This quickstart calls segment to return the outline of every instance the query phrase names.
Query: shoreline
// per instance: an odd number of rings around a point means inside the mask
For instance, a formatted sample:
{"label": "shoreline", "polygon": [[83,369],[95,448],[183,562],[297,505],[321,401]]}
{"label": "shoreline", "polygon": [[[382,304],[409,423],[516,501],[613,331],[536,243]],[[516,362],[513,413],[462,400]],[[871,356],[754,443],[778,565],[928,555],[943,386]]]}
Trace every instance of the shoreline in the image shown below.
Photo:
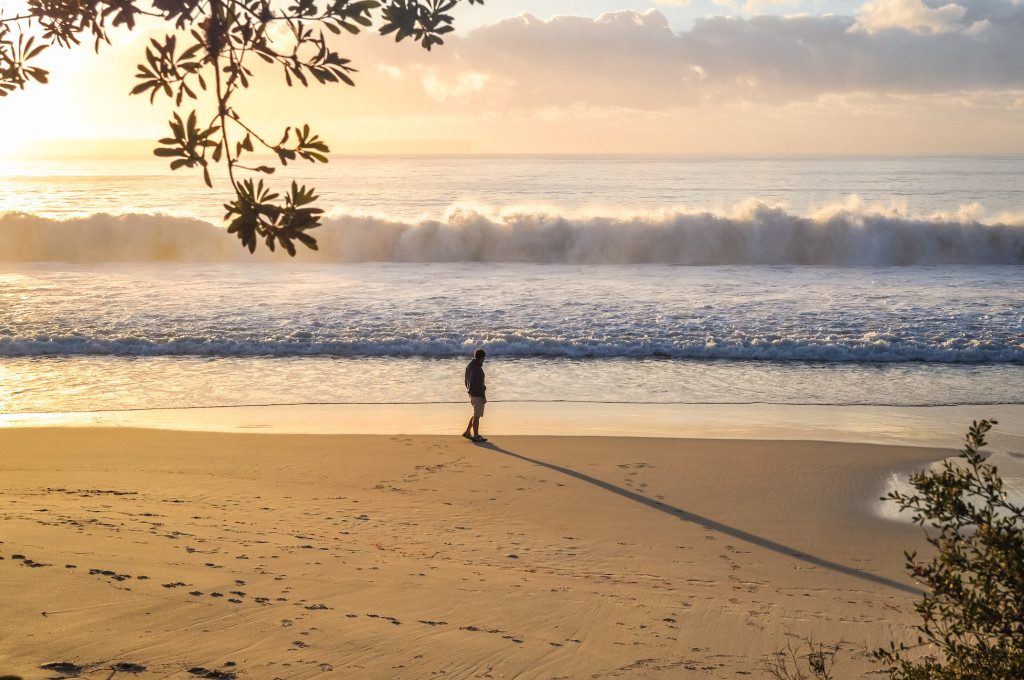
{"label": "shoreline", "polygon": [[[488,402],[480,432],[501,435],[584,436],[817,441],[958,448],[972,421],[993,417],[1000,423],[989,436],[990,448],[1024,452],[1024,405],[922,406],[918,407],[745,404],[738,405],[547,402]],[[304,434],[458,435],[471,411],[468,402],[416,404],[325,404],[147,409],[124,411],[0,414],[0,429],[27,427],[120,427],[208,432],[254,432]]]}
{"label": "shoreline", "polygon": [[359,678],[419,678],[442,672],[448,677],[672,677],[689,670],[714,679],[759,674],[760,658],[806,636],[821,642],[851,641],[834,670],[843,677],[869,677],[879,669],[868,661],[869,651],[891,639],[912,641],[916,588],[903,569],[903,551],[927,549],[921,528],[880,518],[869,507],[894,467],[921,467],[950,453],[950,449],[827,442],[582,436],[498,436],[480,446],[454,436],[206,432],[93,426],[0,428],[0,501],[5,505],[0,575],[8,585],[0,637],[0,671],[40,680],[54,674],[39,667],[53,663],[72,664],[81,678],[108,678],[116,668],[144,668],[135,677],[187,678],[194,667],[244,677],[314,678],[331,671]]}

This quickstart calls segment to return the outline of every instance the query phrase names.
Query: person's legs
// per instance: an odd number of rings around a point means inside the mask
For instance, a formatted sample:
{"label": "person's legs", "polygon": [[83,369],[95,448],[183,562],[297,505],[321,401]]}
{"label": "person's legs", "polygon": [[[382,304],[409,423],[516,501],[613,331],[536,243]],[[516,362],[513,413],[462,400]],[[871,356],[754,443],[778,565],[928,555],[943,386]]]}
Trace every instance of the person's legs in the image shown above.
{"label": "person's legs", "polygon": [[471,438],[475,440],[482,439],[479,434],[479,422],[483,414],[486,401],[483,397],[471,397],[471,402],[473,406],[474,412],[467,425],[467,429],[463,434],[464,437]]}

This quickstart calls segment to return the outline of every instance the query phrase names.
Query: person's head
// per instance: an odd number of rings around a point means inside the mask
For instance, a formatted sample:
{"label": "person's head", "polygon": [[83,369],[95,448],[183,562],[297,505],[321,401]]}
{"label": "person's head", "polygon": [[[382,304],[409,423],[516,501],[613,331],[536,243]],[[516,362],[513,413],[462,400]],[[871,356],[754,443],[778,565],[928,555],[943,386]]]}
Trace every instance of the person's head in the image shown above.
{"label": "person's head", "polygon": [[474,351],[474,358],[479,361],[483,361],[486,355],[485,349],[479,348]]}

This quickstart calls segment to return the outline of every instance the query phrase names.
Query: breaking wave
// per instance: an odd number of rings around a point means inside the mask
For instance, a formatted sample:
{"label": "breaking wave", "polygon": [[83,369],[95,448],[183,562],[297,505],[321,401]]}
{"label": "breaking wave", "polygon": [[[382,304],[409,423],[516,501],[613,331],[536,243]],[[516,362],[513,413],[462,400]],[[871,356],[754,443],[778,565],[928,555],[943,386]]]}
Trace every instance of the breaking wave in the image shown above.
{"label": "breaking wave", "polygon": [[[553,333],[527,340],[519,333],[491,334],[487,343],[489,350],[505,358],[631,359],[636,358],[871,363],[935,362],[940,363],[1024,363],[1024,348],[1017,338],[974,340],[959,339],[940,343],[929,342],[924,332],[918,337],[873,336],[856,338],[816,337],[738,337],[723,330],[720,337],[589,338]],[[5,336],[0,328],[0,356],[138,356],[271,357],[315,356],[352,357],[412,357],[445,358],[466,356],[479,343],[468,337],[395,337],[378,338],[369,333],[357,339],[344,340],[301,333],[287,337],[261,337],[243,332],[238,336],[193,332],[180,338],[140,337],[136,334],[121,336],[54,335],[38,334],[31,337]]]}
{"label": "breaking wave", "polygon": [[[827,209],[813,215],[797,215],[781,207],[750,200],[728,212],[669,210],[613,216],[563,214],[551,211],[454,207],[442,218],[404,221],[378,216],[344,214],[330,217],[313,233],[319,241],[319,252],[299,251],[298,261],[329,263],[382,262],[499,262],[607,264],[894,266],[942,264],[1024,264],[1024,216],[1007,216],[991,222],[981,221],[977,209],[914,220],[892,211],[868,209],[854,203]],[[25,213],[0,214],[0,262],[225,262],[287,260],[283,253],[270,254],[261,249],[251,256],[232,235],[200,219],[159,214],[94,214],[86,217],[57,220]]]}

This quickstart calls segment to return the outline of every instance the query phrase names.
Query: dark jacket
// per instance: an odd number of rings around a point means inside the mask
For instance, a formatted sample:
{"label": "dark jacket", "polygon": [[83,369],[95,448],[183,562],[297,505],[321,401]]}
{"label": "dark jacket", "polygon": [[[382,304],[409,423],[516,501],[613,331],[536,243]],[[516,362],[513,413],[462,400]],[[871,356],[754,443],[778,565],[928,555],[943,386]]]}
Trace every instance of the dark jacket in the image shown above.
{"label": "dark jacket", "polygon": [[465,375],[465,382],[469,396],[485,397],[486,387],[484,383],[485,377],[481,362],[475,358],[469,362],[466,368]]}

